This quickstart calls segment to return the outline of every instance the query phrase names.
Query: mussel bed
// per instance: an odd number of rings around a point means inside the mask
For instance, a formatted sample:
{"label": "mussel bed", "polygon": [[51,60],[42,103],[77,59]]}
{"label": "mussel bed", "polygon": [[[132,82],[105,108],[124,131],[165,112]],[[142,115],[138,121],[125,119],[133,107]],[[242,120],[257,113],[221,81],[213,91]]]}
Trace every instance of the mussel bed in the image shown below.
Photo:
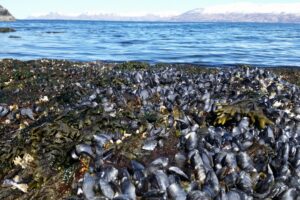
{"label": "mussel bed", "polygon": [[121,64],[96,62],[90,63],[80,63],[52,60],[27,61],[3,60],[0,64],[0,129],[0,199],[159,199],[193,200],[200,199],[300,199],[300,91],[296,80],[293,84],[286,81],[291,75],[287,68],[282,71],[245,66],[225,68],[203,68],[196,66],[160,64],[156,66],[134,62]]}

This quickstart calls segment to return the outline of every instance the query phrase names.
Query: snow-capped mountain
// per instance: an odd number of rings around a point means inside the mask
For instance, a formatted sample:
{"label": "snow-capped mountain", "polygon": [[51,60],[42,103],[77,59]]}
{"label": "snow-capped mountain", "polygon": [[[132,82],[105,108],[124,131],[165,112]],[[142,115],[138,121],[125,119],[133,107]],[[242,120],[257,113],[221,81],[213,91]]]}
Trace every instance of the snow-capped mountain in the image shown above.
{"label": "snow-capped mountain", "polygon": [[114,21],[164,21],[169,19],[171,18],[167,16],[163,16],[155,14],[134,15],[120,15],[112,13],[108,13],[90,12],[86,12],[79,14],[76,15],[72,14],[64,14],[56,12],[50,12],[52,13],[41,15],[36,15],[28,17],[27,19],[37,19],[58,20],[93,20]]}
{"label": "snow-capped mountain", "polygon": [[71,14],[68,15],[54,12],[44,15],[31,16],[27,19],[52,19],[75,20],[93,20],[116,21],[159,21],[182,22],[264,22],[295,23],[300,23],[300,13],[275,12],[271,12],[265,13],[261,11],[259,12],[230,12],[230,9],[226,11],[222,12],[218,11],[219,12],[214,12],[210,9],[196,8],[198,9],[193,9],[178,15],[165,15],[151,14],[129,15],[131,14],[124,15],[120,15],[109,13],[85,12],[77,15]]}

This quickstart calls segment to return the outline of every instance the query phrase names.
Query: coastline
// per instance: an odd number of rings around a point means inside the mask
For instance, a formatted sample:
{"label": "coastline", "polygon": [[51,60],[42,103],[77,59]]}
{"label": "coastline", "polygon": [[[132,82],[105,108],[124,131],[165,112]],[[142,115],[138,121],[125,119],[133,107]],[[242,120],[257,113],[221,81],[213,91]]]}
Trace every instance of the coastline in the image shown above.
{"label": "coastline", "polygon": [[[121,125],[100,117],[107,108],[101,109],[95,104],[90,104],[91,99],[100,104],[102,100],[93,96],[97,90],[107,92],[112,86],[120,90],[125,86],[138,90],[142,81],[133,84],[130,79],[119,75],[123,73],[136,76],[136,71],[162,73],[166,68],[168,72],[178,71],[188,78],[192,78],[212,75],[223,71],[227,72],[231,69],[254,69],[250,66],[238,66],[226,69],[226,68],[203,67],[189,64],[158,64],[153,66],[146,63],[135,62],[121,63],[97,62],[74,62],[63,60],[50,60],[46,59],[27,61],[4,59],[0,62],[0,107],[9,108],[10,112],[0,117],[0,145],[4,147],[0,151],[0,181],[11,178],[18,174],[22,174],[29,187],[27,193],[0,186],[0,199],[10,197],[17,199],[39,198],[49,196],[58,199],[72,195],[76,192],[72,185],[75,179],[77,181],[84,176],[81,171],[83,167],[81,163],[75,162],[68,157],[75,145],[91,140],[90,137],[84,137],[91,132],[102,132],[101,128],[113,131],[115,126],[119,127]],[[300,67],[268,67],[260,69],[276,74],[279,78],[296,85],[300,88]],[[136,119],[135,113],[139,108],[141,101],[126,93],[130,110],[123,110],[116,114],[117,118],[132,120]],[[38,162],[33,165],[25,166],[33,170],[34,174],[22,169],[22,167],[15,164],[15,157],[24,156],[25,152],[37,153],[34,157]],[[168,144],[161,149],[149,154],[149,158],[153,159],[158,155],[173,156],[177,140],[176,135],[170,135]],[[122,157],[117,167],[123,167],[128,165],[127,161]],[[58,154],[48,154],[47,150],[52,153],[51,145],[58,149]],[[147,121],[157,120],[155,114],[145,117]],[[135,145],[139,145],[139,140],[134,135],[132,141]],[[132,147],[124,146],[123,151],[130,151]],[[57,131],[67,135],[57,136]],[[96,129],[93,123],[97,124],[100,130]],[[153,102],[160,103],[154,97]],[[144,164],[150,161],[143,159]],[[165,86],[169,84],[166,78]],[[43,147],[46,151],[42,152]],[[129,154],[130,158],[134,155]],[[43,175],[46,179],[41,178]]]}
{"label": "coastline", "polygon": [[137,20],[113,20],[85,19],[54,19],[40,18],[36,19],[26,18],[19,18],[21,19],[16,19],[8,21],[4,21],[2,22],[7,22],[26,21],[73,21],[77,21],[90,22],[88,21],[95,22],[100,22],[119,23],[154,23],[163,24],[167,23],[182,24],[180,23],[187,24],[211,24],[215,23],[228,24],[300,24],[300,22],[270,22],[264,21],[260,22],[260,21],[255,22],[243,21],[157,21]]}

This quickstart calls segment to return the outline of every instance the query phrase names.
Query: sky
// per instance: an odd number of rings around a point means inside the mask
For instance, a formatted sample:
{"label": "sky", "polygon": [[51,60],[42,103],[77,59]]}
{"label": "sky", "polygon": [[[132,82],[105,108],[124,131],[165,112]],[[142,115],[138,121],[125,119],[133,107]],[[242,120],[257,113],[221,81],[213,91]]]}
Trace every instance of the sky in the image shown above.
{"label": "sky", "polygon": [[207,12],[234,12],[238,11],[247,12],[287,12],[300,13],[300,0],[245,0],[241,1],[237,0],[83,0],[8,0],[0,0],[0,4],[6,8],[17,18],[22,19],[31,16],[35,16],[49,13],[50,12],[55,12],[72,15],[86,12],[97,13],[112,13],[122,15],[128,15],[135,16],[147,14],[172,15],[179,14],[192,9],[199,8],[205,8]]}

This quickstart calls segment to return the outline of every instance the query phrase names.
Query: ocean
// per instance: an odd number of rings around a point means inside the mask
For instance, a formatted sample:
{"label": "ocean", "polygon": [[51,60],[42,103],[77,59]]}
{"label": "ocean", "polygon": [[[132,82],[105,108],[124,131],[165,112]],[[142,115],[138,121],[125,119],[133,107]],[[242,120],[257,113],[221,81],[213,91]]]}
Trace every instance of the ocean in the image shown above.
{"label": "ocean", "polygon": [[13,27],[17,32],[7,33],[0,33],[0,58],[10,58],[24,60],[38,59],[42,58],[65,59],[80,61],[144,61],[152,63],[189,63],[212,66],[223,66],[239,64],[249,64],[259,66],[300,66],[300,24],[251,23],[177,23],[155,22],[114,22],[92,21],[73,21],[25,20],[19,20],[15,22],[1,22],[0,27]]}

